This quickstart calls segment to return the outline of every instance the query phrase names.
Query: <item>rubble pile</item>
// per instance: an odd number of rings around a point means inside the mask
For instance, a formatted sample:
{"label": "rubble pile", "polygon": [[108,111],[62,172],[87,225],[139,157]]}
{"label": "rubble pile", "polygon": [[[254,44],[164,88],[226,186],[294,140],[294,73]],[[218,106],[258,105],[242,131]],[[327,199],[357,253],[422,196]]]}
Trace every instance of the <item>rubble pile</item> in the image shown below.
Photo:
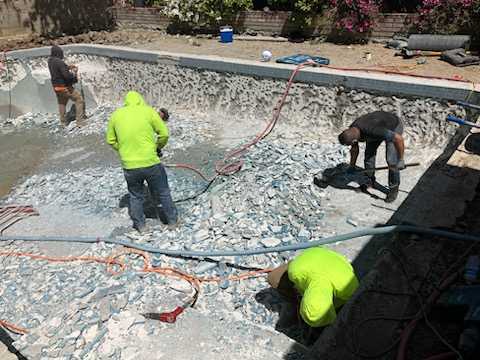
{"label": "rubble pile", "polygon": [[[169,230],[156,219],[149,220],[151,232],[143,236],[124,228],[114,232],[118,238],[129,238],[132,242],[170,249],[220,250],[268,247],[316,239],[325,234],[317,232],[330,208],[322,201],[328,197],[328,189],[320,189],[312,184],[312,175],[345,161],[346,149],[338,145],[301,142],[294,144],[277,135],[262,142],[246,155],[244,168],[234,176],[218,178],[208,191],[189,201],[183,200],[201,192],[208,183],[193,174],[173,169],[167,169],[173,197],[178,206],[182,222],[176,229]],[[114,339],[122,334],[147,338],[156,337],[164,325],[142,318],[141,313],[153,311],[170,311],[192,295],[189,283],[140,272],[142,261],[128,256],[129,270],[114,277],[100,264],[56,264],[25,259],[11,259],[5,270],[0,316],[28,329],[30,333],[17,339],[15,345],[26,355],[32,357],[83,358],[87,352],[93,358],[122,359],[136,348],[131,344],[122,349]],[[119,208],[119,204],[127,192],[122,170],[115,167],[67,170],[59,172],[33,175],[17,186],[5,202],[71,208],[108,219],[122,218],[126,225],[130,223],[126,208]],[[238,282],[226,280],[203,284],[200,298],[195,311],[221,321],[246,321],[242,331],[249,333],[254,323],[274,329],[285,303],[273,293],[262,294],[276,311],[266,307],[256,297],[266,286],[264,277]],[[173,267],[198,276],[223,278],[239,273],[235,266],[266,268],[274,266],[291,257],[293,252],[245,257],[188,260],[154,255],[152,265]],[[169,123],[178,144],[176,149],[183,149],[200,139],[191,134],[192,121],[183,119]],[[102,133],[109,109],[100,107],[95,113],[104,124],[93,123],[85,128],[73,130],[68,136]],[[55,117],[48,117],[40,124],[41,115],[29,115],[15,120],[14,126],[46,126],[56,132]],[[116,251],[112,245],[97,244],[90,247],[84,255],[107,257]],[[23,280],[23,285],[18,283],[19,275]],[[136,346],[141,349],[141,341]]]}
{"label": "rubble pile", "polygon": [[[243,169],[230,177],[218,177],[205,192],[208,182],[188,170],[167,167],[171,193],[178,207],[181,223],[175,228],[166,227],[153,215],[148,220],[149,233],[141,235],[132,230],[126,206],[128,202],[127,191],[122,169],[101,152],[111,150],[102,143],[108,118],[121,101],[124,91],[134,84],[145,91],[145,100],[156,106],[170,107],[172,115],[168,123],[171,138],[164,152],[164,164],[182,162],[193,165],[209,176],[214,175],[213,164],[237,144],[252,139],[268,119],[284,86],[284,82],[268,79],[259,80],[235,75],[226,77],[216,73],[156,64],[138,63],[78,55],[75,59],[81,62],[87,76],[83,78],[84,89],[90,92],[99,106],[87,108],[88,123],[79,130],[73,121],[66,130],[59,127],[58,115],[31,113],[0,123],[0,130],[45,128],[53,139],[68,142],[75,139],[79,151],[68,154],[69,146],[49,158],[57,160],[54,167],[45,167],[16,186],[4,202],[65,209],[65,222],[73,221],[69,214],[88,216],[113,227],[112,237],[162,249],[208,251],[265,248],[316,240],[340,230],[339,223],[352,227],[370,225],[391,216],[383,210],[371,209],[367,214],[359,215],[365,203],[349,204],[354,192],[339,194],[330,187],[324,189],[313,185],[313,175],[346,162],[349,150],[333,140],[335,134],[360,114],[379,109],[394,111],[406,119],[408,142],[427,135],[440,146],[454,128],[444,122],[444,114],[450,107],[429,98],[421,101],[375,95],[357,91],[298,84],[293,88],[275,131],[245,154]],[[171,267],[199,277],[215,277],[218,281],[202,283],[200,297],[194,308],[186,311],[175,326],[144,319],[141,313],[171,311],[192,297],[192,288],[187,282],[142,272],[143,260],[135,254],[121,257],[127,264],[126,270],[116,276],[108,272],[104,264],[88,263],[53,263],[14,257],[4,259],[4,285],[0,291],[0,318],[28,329],[29,335],[15,337],[15,346],[29,358],[94,359],[130,359],[141,353],[165,352],[166,346],[157,340],[169,330],[176,344],[182,336],[177,327],[188,327],[188,321],[203,316],[200,322],[212,330],[211,321],[220,326],[217,340],[204,346],[221,353],[226,346],[241,352],[235,357],[229,351],[224,358],[240,357],[248,352],[248,341],[234,341],[228,333],[234,325],[238,334],[251,336],[260,326],[273,333],[277,329],[281,314],[288,311],[289,305],[273,291],[269,291],[264,277],[233,282],[229,277],[251,269],[271,268],[294,257],[296,253],[286,252],[243,257],[239,256],[191,259],[152,255],[152,266]],[[89,137],[97,138],[103,147],[88,149],[101,160],[94,163],[63,160],[83,150],[82,139]],[[119,251],[118,247],[102,243],[85,247],[83,255],[107,258]],[[0,244],[6,251],[41,252],[37,244]],[[246,359],[270,359],[259,350],[275,348],[268,340],[256,338],[258,354],[247,355]],[[46,67],[44,58],[24,65],[34,70]],[[347,210],[338,211],[338,200],[348,203]],[[178,93],[185,88],[191,96],[179,99]],[[357,248],[346,254],[352,258],[361,250]],[[418,120],[418,114],[425,126],[413,126]],[[41,73],[35,71],[35,77],[45,79]],[[138,80],[139,70],[145,75]]]}

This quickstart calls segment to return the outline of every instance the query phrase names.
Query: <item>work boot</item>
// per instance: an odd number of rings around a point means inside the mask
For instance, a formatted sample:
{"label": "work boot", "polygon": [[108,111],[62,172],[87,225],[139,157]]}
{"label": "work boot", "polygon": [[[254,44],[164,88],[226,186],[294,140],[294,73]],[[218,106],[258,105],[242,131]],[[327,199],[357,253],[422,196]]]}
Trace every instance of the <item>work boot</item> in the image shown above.
{"label": "work boot", "polygon": [[360,185],[360,190],[363,192],[367,192],[370,188],[374,187],[376,181],[375,177],[369,177],[367,181],[366,181]]}
{"label": "work boot", "polygon": [[390,203],[394,202],[397,198],[398,196],[399,188],[397,187],[392,187],[388,193],[386,198],[385,201],[386,203]]}
{"label": "work boot", "polygon": [[144,235],[150,232],[150,230],[145,223],[141,225],[134,225],[133,227],[140,235]]}
{"label": "work boot", "polygon": [[167,230],[171,231],[175,231],[180,226],[180,222],[179,221],[175,222],[177,223],[167,224]]}
{"label": "work boot", "polygon": [[82,121],[78,121],[77,119],[76,123],[76,127],[78,128],[81,128],[85,126],[86,126],[86,120],[85,117]]}

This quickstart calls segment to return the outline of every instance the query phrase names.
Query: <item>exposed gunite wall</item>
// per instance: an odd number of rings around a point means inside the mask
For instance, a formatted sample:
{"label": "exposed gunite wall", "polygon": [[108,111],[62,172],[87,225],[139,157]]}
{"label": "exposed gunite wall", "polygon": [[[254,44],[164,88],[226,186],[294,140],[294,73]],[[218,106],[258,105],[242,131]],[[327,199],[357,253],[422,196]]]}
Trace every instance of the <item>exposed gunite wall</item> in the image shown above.
{"label": "exposed gunite wall", "polygon": [[[153,106],[167,106],[173,111],[177,110],[215,114],[221,118],[255,119],[260,120],[269,118],[286,86],[286,81],[267,78],[262,78],[161,64],[132,61],[87,55],[72,55],[67,60],[80,66],[83,89],[87,98],[87,105],[110,103],[120,104],[127,90],[139,90]],[[348,89],[341,86],[323,86],[305,83],[294,83],[283,109],[281,123],[314,131],[320,136],[331,136],[359,116],[374,110],[383,110],[396,113],[405,121],[407,137],[411,143],[421,146],[444,146],[456,128],[445,121],[447,113],[463,114],[463,110],[440,99],[398,96]],[[56,111],[55,97],[51,89],[45,57],[18,61],[11,66],[13,105],[23,111],[44,112]],[[4,74],[0,83],[0,102],[8,102],[8,83]]]}

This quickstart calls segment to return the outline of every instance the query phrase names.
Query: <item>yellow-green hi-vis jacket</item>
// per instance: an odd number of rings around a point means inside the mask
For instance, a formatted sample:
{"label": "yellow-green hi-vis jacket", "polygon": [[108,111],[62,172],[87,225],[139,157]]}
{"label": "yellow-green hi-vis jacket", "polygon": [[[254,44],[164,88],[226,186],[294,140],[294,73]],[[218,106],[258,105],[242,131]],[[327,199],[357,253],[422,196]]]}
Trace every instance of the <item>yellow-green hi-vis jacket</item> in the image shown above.
{"label": "yellow-green hi-vis jacket", "polygon": [[160,163],[160,159],[157,153],[157,148],[163,148],[167,143],[169,136],[169,131],[165,124],[156,111],[145,103],[141,95],[134,91],[129,91],[125,97],[124,106],[115,111],[109,120],[106,137],[106,142],[119,152],[123,168],[128,170],[153,166]]}
{"label": "yellow-green hi-vis jacket", "polygon": [[351,265],[342,255],[328,249],[319,247],[315,247],[306,250],[288,264],[288,276],[302,296],[300,307],[300,315],[307,324],[313,327],[322,327],[333,323],[336,318],[336,309],[346,303],[358,287],[358,281]]}

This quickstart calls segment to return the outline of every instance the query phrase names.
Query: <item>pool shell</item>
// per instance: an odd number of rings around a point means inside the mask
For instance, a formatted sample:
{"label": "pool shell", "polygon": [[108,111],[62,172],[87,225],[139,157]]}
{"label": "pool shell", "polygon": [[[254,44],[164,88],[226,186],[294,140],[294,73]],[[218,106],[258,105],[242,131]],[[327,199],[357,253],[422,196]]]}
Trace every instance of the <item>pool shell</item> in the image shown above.
{"label": "pool shell", "polygon": [[[66,47],[68,60],[78,63],[82,72],[82,82],[89,106],[105,103],[120,104],[126,91],[133,89],[140,91],[149,103],[155,106],[166,106],[173,112],[178,111],[205,112],[215,114],[219,118],[241,118],[248,123],[248,119],[267,119],[284,89],[287,79],[293,70],[293,66],[261,64],[254,62],[153,52],[136,51],[110,47],[78,45]],[[306,137],[320,137],[332,140],[340,129],[350,124],[357,116],[376,110],[392,111],[398,114],[406,123],[407,147],[427,151],[431,148],[440,151],[449,143],[457,128],[444,120],[449,112],[464,117],[465,111],[453,103],[468,98],[473,103],[479,97],[470,84],[396,76],[362,73],[344,73],[327,69],[316,68],[304,70],[299,74],[282,113],[281,129],[294,128],[304,132]],[[51,112],[57,109],[45,69],[46,57],[50,49],[44,48],[10,53],[12,72],[15,76],[9,85],[3,76],[0,86],[0,100],[3,105],[8,95],[7,85],[12,87],[12,105],[24,112]]]}
{"label": "pool shell", "polygon": [[[72,45],[64,47],[68,60],[80,65],[81,85],[87,100],[87,106],[105,103],[120,104],[125,93],[133,89],[142,93],[151,105],[168,107],[172,111],[187,109],[192,112],[206,112],[249,119],[264,119],[269,117],[285,87],[285,80],[289,78],[294,67],[289,65],[271,64],[249,61],[132,50],[123,48],[91,45]],[[465,113],[452,103],[469,98],[473,103],[478,94],[469,83],[373,73],[349,72],[319,68],[306,68],[299,73],[282,112],[282,123],[307,129],[312,127],[324,136],[330,136],[349,124],[358,116],[374,110],[393,111],[405,121],[407,138],[412,146],[443,146],[455,131],[455,127],[445,121],[446,114],[451,113],[461,116]],[[7,81],[5,72],[0,79],[0,104],[9,104],[9,88],[11,88],[12,106],[19,112],[56,112],[55,98],[51,88],[46,63],[49,47],[9,52],[6,56],[13,61],[10,66],[11,81]]]}

